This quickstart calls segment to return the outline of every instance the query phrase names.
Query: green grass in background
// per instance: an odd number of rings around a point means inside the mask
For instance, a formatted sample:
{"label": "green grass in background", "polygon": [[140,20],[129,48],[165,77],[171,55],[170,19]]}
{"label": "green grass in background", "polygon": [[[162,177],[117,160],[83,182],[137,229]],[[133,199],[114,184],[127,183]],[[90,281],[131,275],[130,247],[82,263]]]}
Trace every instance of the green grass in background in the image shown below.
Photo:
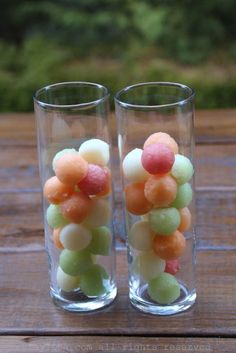
{"label": "green grass in background", "polygon": [[46,0],[38,1],[20,0],[1,0],[0,40],[0,111],[33,111],[32,94],[39,88],[45,85],[61,81],[80,80],[98,82],[107,86],[113,95],[116,91],[129,84],[146,81],[174,81],[187,84],[196,89],[196,108],[225,108],[236,107],[236,47],[235,0],[228,0],[222,4],[222,0],[193,1],[189,0],[130,0],[126,1],[114,0]]}
{"label": "green grass in background", "polygon": [[109,57],[106,52],[102,55],[93,55],[86,57],[76,55],[68,48],[54,43],[41,36],[27,39],[20,48],[11,44],[0,43],[0,94],[0,111],[33,111],[32,95],[37,89],[48,84],[65,81],[85,81],[98,82],[107,86],[113,96],[116,91],[127,85],[147,81],[170,81],[179,82],[192,86],[196,91],[196,108],[228,108],[236,106],[236,83],[235,64],[229,61],[224,65],[213,60],[193,66],[177,63],[170,60],[158,58],[154,49],[141,50],[137,48],[124,54],[121,58]]}

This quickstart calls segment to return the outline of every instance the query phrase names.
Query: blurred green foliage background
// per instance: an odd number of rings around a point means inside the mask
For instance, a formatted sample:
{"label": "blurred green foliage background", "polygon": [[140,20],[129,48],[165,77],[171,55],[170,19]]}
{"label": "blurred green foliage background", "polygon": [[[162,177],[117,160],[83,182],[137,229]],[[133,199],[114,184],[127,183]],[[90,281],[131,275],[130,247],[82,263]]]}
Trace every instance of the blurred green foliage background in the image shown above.
{"label": "blurred green foliage background", "polygon": [[236,29],[235,0],[201,0],[197,1],[187,0],[55,0],[48,1],[1,0],[0,43],[0,111],[29,111],[33,110],[32,97],[35,90],[47,84],[63,81],[82,80],[102,83],[108,87],[112,94],[126,85],[144,81],[174,81],[188,84],[197,90],[196,108],[236,107]]}

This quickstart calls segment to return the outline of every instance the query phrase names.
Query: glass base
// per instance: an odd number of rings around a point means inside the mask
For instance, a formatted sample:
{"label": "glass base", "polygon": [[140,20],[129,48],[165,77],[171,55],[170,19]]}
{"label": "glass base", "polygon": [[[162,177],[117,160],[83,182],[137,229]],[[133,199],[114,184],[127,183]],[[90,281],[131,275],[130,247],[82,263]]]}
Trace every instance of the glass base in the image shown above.
{"label": "glass base", "polygon": [[59,307],[67,311],[74,312],[89,312],[100,309],[109,305],[113,302],[117,295],[117,288],[113,287],[109,292],[103,295],[98,297],[90,298],[84,295],[80,290],[73,292],[68,293],[63,291],[57,292],[51,287],[50,294],[54,303]]}
{"label": "glass base", "polygon": [[147,288],[147,283],[138,289],[138,294],[131,290],[129,296],[131,303],[134,307],[143,312],[155,315],[173,315],[184,311],[188,309],[195,303],[196,299],[196,290],[189,291],[183,284],[180,284],[181,292],[180,297],[176,301],[169,305],[162,305],[155,302],[151,299],[148,293]]}

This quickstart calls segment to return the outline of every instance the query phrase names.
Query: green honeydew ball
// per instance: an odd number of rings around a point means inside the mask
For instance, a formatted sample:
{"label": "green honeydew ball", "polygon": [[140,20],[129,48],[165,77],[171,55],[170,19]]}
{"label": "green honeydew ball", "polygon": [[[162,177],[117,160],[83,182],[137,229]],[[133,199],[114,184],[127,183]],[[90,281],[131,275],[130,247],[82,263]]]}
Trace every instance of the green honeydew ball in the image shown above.
{"label": "green honeydew ball", "polygon": [[64,226],[70,222],[64,218],[59,209],[59,207],[60,206],[51,204],[47,209],[46,214],[46,218],[48,223],[51,228],[60,228]]}
{"label": "green honeydew ball", "polygon": [[73,251],[65,249],[61,252],[59,260],[59,264],[62,270],[67,274],[71,276],[76,276],[81,274],[87,270],[87,268],[93,264],[92,259],[92,257],[90,253],[87,249],[85,249],[78,251]]}
{"label": "green honeydew ball", "polygon": [[107,291],[103,284],[103,279],[107,279],[109,277],[108,276],[105,270],[102,266],[94,264],[89,267],[80,277],[80,288],[82,292],[86,295],[90,297],[95,297],[103,294]]}
{"label": "green honeydew ball", "polygon": [[190,160],[186,157],[182,155],[178,154],[176,154],[175,157],[175,161],[173,165],[171,170],[171,174],[176,180],[178,184],[183,184],[187,182],[192,178],[194,171],[193,165],[192,164]]}
{"label": "green honeydew ball", "polygon": [[193,194],[191,186],[189,183],[187,183],[180,185],[178,188],[176,198],[172,204],[171,206],[177,208],[177,209],[181,209],[188,206],[192,200]]}
{"label": "green honeydew ball", "polygon": [[92,229],[92,239],[90,243],[88,248],[91,253],[97,255],[101,255],[105,256],[109,255],[109,252],[112,240],[111,232],[110,232],[109,228],[105,227],[106,226],[102,226],[97,228]]}
{"label": "green honeydew ball", "polygon": [[161,235],[169,235],[173,234],[174,231],[177,230],[180,224],[180,216],[179,212],[176,208],[172,207],[168,208],[160,208],[152,210],[149,214],[149,220],[150,228],[158,234]]}
{"label": "green honeydew ball", "polygon": [[148,292],[151,298],[151,299],[160,304],[170,304],[174,302],[180,295],[180,286],[178,282],[174,276],[168,273],[164,272],[163,272],[156,277],[150,280],[148,284]]}

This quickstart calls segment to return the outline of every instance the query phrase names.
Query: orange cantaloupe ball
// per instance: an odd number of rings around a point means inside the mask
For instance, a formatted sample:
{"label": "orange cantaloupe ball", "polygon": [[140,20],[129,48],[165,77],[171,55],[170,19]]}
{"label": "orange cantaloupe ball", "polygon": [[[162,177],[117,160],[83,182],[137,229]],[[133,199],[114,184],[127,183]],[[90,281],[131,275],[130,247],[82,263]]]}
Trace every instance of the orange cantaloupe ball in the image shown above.
{"label": "orange cantaloupe ball", "polygon": [[145,182],[144,191],[145,196],[147,200],[157,207],[167,207],[175,200],[177,192],[177,184],[175,180],[169,175],[165,175],[157,176],[159,175],[154,175],[149,177],[147,181]]}
{"label": "orange cantaloupe ball", "polygon": [[191,214],[190,210],[186,207],[180,210],[179,209],[181,219],[180,223],[180,227],[179,225],[178,229],[180,232],[184,232],[188,230],[190,228],[191,224]]}
{"label": "orange cantaloupe ball", "polygon": [[148,137],[144,144],[144,148],[145,148],[149,145],[155,143],[162,143],[168,146],[174,153],[175,154],[177,154],[179,149],[178,146],[178,145],[174,139],[168,134],[163,132],[156,132],[158,133],[154,133]]}
{"label": "orange cantaloupe ball", "polygon": [[153,249],[156,254],[161,258],[165,260],[173,260],[179,258],[183,253],[186,247],[186,242],[185,238],[182,233],[177,230],[171,235],[169,236],[156,235],[153,242]]}
{"label": "orange cantaloupe ball", "polygon": [[55,175],[47,180],[44,186],[43,192],[44,196],[50,203],[54,204],[58,204],[62,202],[68,198],[73,192],[73,188],[60,182],[60,181]]}
{"label": "orange cantaloupe ball", "polygon": [[151,202],[147,200],[144,194],[144,183],[131,183],[133,184],[128,184],[125,189],[125,193],[126,207],[129,212],[136,215],[142,215],[148,212],[152,209],[152,205],[153,206]]}
{"label": "orange cantaloupe ball", "polygon": [[57,228],[53,230],[53,234],[52,236],[55,247],[61,250],[65,248],[64,247],[61,242],[60,239],[60,233],[61,229],[59,228]]}
{"label": "orange cantaloupe ball", "polygon": [[55,161],[55,173],[57,177],[62,183],[67,185],[74,186],[78,183],[86,176],[88,169],[88,162],[83,159],[78,153],[67,153],[65,154],[64,154],[59,158]]}
{"label": "orange cantaloupe ball", "polygon": [[67,200],[60,204],[60,210],[63,216],[70,221],[76,223],[81,223],[88,215],[90,211],[92,204],[91,199],[85,194],[81,192],[75,192],[75,193],[71,195],[71,197],[67,199]]}

